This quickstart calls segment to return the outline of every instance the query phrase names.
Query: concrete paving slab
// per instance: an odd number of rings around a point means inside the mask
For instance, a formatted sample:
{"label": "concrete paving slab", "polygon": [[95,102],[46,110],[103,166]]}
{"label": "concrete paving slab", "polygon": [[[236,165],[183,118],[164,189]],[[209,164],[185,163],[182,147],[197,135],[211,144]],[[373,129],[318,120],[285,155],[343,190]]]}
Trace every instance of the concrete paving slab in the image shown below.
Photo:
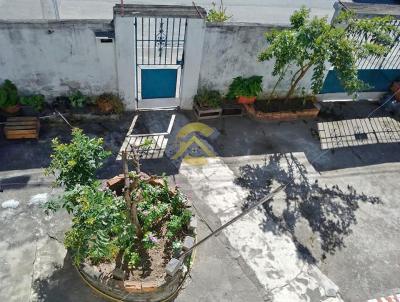
{"label": "concrete paving slab", "polygon": [[[259,283],[263,286],[268,298],[272,301],[321,301],[327,298],[326,294],[329,288],[337,289],[336,285],[323,275],[315,265],[311,264],[299,254],[297,248],[292,240],[291,236],[279,230],[275,222],[267,219],[263,211],[254,211],[223,231],[230,245],[242,258],[255,274]],[[182,164],[180,173],[188,179],[198,199],[206,203],[213,213],[206,216],[215,215],[219,218],[222,225],[240,213],[243,202],[246,198],[247,192],[234,182],[236,177],[230,168],[225,164],[221,158],[208,158],[208,164],[198,167]],[[335,301],[342,301],[338,296]]]}

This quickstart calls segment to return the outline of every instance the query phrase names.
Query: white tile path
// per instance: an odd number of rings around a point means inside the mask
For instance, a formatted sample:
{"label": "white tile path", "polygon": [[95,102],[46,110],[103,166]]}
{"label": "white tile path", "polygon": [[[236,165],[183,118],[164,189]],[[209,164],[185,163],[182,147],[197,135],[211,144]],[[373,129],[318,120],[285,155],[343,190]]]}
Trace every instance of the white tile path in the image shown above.
{"label": "white tile path", "polygon": [[[240,254],[246,263],[254,272],[260,284],[264,287],[266,292],[274,302],[291,301],[303,301],[312,302],[317,301],[336,302],[343,301],[339,296],[329,297],[332,293],[338,293],[338,287],[330,280],[316,267],[299,258],[297,249],[289,234],[276,231],[276,225],[271,221],[265,221],[266,216],[262,210],[255,210],[223,231],[233,249]],[[242,203],[248,192],[234,183],[235,175],[220,158],[208,158],[208,165],[195,167],[182,163],[180,172],[187,178],[193,188],[196,188],[197,199],[201,202],[205,202],[218,217],[221,225],[240,213]],[[319,292],[320,299],[316,300],[310,293]]]}

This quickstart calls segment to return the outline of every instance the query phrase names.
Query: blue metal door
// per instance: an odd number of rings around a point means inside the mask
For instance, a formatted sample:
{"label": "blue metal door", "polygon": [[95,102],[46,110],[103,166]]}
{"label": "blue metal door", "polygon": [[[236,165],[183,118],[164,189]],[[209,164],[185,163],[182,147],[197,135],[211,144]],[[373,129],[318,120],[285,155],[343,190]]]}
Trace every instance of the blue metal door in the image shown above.
{"label": "blue metal door", "polygon": [[170,98],[176,98],[177,78],[177,68],[174,69],[141,69],[141,95],[142,99]]}

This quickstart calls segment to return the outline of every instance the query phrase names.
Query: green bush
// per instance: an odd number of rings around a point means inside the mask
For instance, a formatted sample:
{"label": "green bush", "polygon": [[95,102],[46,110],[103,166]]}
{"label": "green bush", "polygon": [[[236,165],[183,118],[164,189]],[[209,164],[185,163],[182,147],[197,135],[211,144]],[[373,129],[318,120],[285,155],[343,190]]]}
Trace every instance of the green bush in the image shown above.
{"label": "green bush", "polygon": [[190,211],[185,209],[179,214],[181,215],[172,215],[170,220],[167,225],[168,232],[167,233],[167,237],[171,239],[176,237],[176,236],[181,229],[189,222],[192,215]]}
{"label": "green bush", "polygon": [[40,112],[43,108],[44,104],[44,100],[45,100],[44,96],[39,94],[40,95],[24,96],[20,98],[20,103],[23,105],[31,106],[38,112]]}
{"label": "green bush", "polygon": [[200,107],[207,108],[217,108],[221,106],[222,101],[222,97],[219,91],[214,90],[210,90],[203,88],[198,91],[194,98],[194,101],[198,103]]}
{"label": "green bush", "polygon": [[252,76],[248,78],[244,78],[240,76],[235,78],[234,78],[232,83],[230,84],[229,89],[227,96],[227,98],[232,99],[233,99],[240,96],[249,97],[255,97],[259,95],[262,91],[262,76]]}
{"label": "green bush", "polygon": [[70,103],[73,108],[82,108],[87,105],[90,101],[90,98],[84,95],[83,95],[81,91],[77,90],[78,91],[74,91],[68,98],[68,99]]}
{"label": "green bush", "polygon": [[19,100],[18,91],[16,86],[8,79],[4,81],[4,82],[0,87],[0,108],[5,108],[17,105]]}
{"label": "green bush", "polygon": [[68,144],[61,143],[57,138],[53,139],[52,144],[53,152],[51,156],[51,164],[46,170],[46,174],[52,174],[56,176],[56,184],[65,186],[68,191],[78,185],[91,185],[95,180],[95,176],[96,170],[102,166],[105,159],[111,155],[111,153],[103,149],[103,138],[90,138],[83,133],[81,129],[75,128],[72,131],[72,141]]}
{"label": "green bush", "polygon": [[228,15],[227,16],[226,9],[223,5],[222,0],[221,1],[219,7],[217,8],[215,3],[213,1],[212,6],[212,8],[208,11],[206,19],[209,22],[224,22],[230,19],[232,17]]}
{"label": "green bush", "polygon": [[[103,150],[102,139],[86,137],[79,128],[72,131],[72,141],[68,144],[62,144],[56,138],[53,142],[53,148],[52,161],[46,172],[56,175],[56,184],[65,186],[67,191],[59,198],[48,201],[45,206],[46,211],[56,211],[63,208],[74,217],[72,227],[66,234],[64,243],[71,253],[74,262],[77,266],[85,261],[95,264],[113,262],[120,256],[128,267],[132,269],[142,263],[143,253],[159,245],[159,238],[167,238],[166,246],[172,247],[173,242],[182,241],[183,232],[192,215],[190,211],[186,209],[186,199],[179,190],[171,191],[165,178],[161,183],[156,179],[144,180],[134,173],[129,173],[131,198],[127,201],[109,190],[99,189],[99,183],[95,178],[95,170],[102,165],[102,161],[110,154]],[[141,231],[135,227],[131,209],[134,200]]]}
{"label": "green bush", "polygon": [[124,254],[128,259],[130,265],[137,265],[139,256],[132,249],[132,244],[135,239],[135,230],[129,219],[127,205],[122,197],[116,197],[111,191],[103,191],[94,186],[78,186],[75,193],[76,203],[73,209],[74,218],[71,230],[66,233],[65,241],[65,245],[71,252],[75,264],[78,265],[85,260],[89,260],[94,264],[111,261],[115,259],[119,253]]}

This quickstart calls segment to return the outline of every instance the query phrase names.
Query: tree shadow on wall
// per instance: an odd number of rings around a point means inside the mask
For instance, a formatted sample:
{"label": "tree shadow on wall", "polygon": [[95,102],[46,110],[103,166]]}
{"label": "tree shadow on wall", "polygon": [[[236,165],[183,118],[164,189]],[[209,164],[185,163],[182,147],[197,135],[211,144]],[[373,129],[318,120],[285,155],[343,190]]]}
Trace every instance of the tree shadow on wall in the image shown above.
{"label": "tree shadow on wall", "polygon": [[277,222],[280,227],[288,230],[295,236],[295,228],[302,218],[307,221],[313,233],[319,234],[324,259],[324,253],[334,254],[336,250],[345,247],[344,238],[352,232],[351,227],[358,222],[355,213],[359,206],[360,202],[375,204],[383,203],[378,197],[368,196],[363,193],[357,193],[354,187],[348,185],[346,190],[342,190],[336,185],[331,187],[319,185],[318,180],[313,181],[309,180],[305,166],[292,154],[276,154],[266,158],[262,165],[245,165],[239,168],[240,175],[234,182],[249,191],[244,207],[258,200],[271,192],[274,186],[289,183],[284,189],[285,193],[283,211],[277,216],[273,210],[273,201],[264,204],[267,216]]}

